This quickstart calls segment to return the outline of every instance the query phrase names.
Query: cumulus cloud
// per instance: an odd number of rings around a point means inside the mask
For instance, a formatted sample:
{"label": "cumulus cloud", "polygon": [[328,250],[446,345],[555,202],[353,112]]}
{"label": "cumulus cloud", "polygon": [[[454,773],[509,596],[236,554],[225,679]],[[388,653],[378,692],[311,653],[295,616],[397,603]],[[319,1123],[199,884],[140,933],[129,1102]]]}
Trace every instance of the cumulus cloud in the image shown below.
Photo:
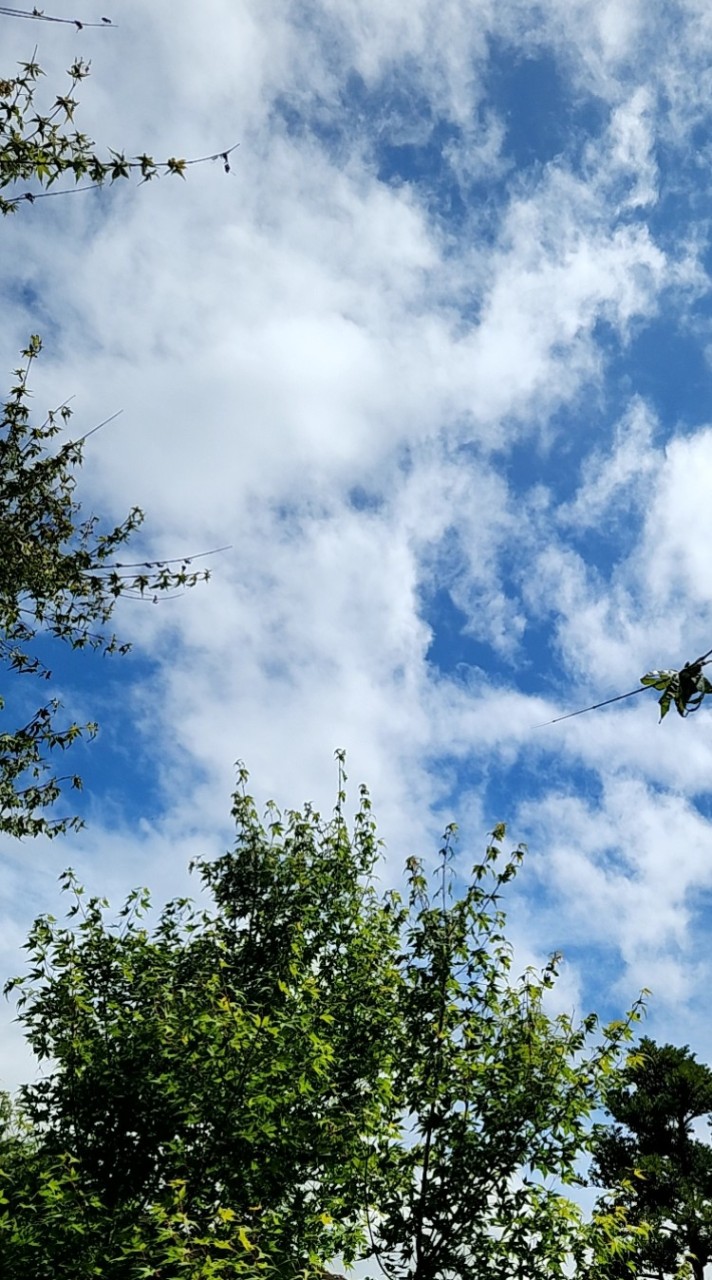
{"label": "cumulus cloud", "polygon": [[619,991],[651,987],[657,1003],[695,1003],[707,978],[693,930],[699,919],[699,902],[709,890],[712,873],[712,840],[708,822],[680,795],[669,791],[657,794],[640,780],[615,774],[606,781],[599,803],[587,802],[571,795],[553,793],[534,810],[524,807],[521,820],[535,824],[540,849],[539,873],[546,886],[546,896],[564,908],[569,942],[578,943],[583,939],[614,948],[620,956]]}

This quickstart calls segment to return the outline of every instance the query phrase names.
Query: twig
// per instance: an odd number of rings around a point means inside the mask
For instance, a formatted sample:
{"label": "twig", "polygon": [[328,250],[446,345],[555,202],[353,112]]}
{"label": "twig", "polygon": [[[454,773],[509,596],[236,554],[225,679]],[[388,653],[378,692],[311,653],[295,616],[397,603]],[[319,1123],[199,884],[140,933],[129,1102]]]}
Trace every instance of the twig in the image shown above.
{"label": "twig", "polygon": [[197,553],[186,556],[170,559],[142,562],[118,562],[109,566],[104,566],[104,568],[119,568],[123,569],[134,568],[157,568],[174,563],[189,564],[195,559],[202,558],[223,552],[232,549],[232,545],[230,544],[201,553]]}
{"label": "twig", "polygon": [[222,159],[225,165],[225,171],[229,173],[229,167],[228,158],[240,145],[239,141],[231,147],[224,151],[185,161],[184,164],[186,166]]}
{"label": "twig", "polygon": [[102,17],[100,22],[89,22],[47,15],[39,9],[25,10],[4,6],[0,6],[0,15],[74,26],[78,31],[87,28],[115,28],[115,25],[110,18]]}
{"label": "twig", "polygon": [[[633,696],[653,687],[652,685],[642,685],[641,687],[627,693],[622,694],[584,708],[565,714],[547,722],[533,726],[533,730],[542,728],[606,706]],[[684,664],[680,671],[687,671],[705,666],[712,662],[712,648],[693,662]]]}
{"label": "twig", "polygon": [[566,714],[549,721],[533,726],[533,729],[539,729],[588,712],[597,709],[604,707],[618,701],[623,700],[635,695],[646,691],[647,686],[642,686],[630,692],[619,695],[598,703]]}
{"label": "twig", "polygon": [[9,203],[18,204],[23,200],[33,204],[36,200],[46,198],[100,189],[105,185],[102,183],[95,183],[87,185],[52,191],[46,191],[34,193],[30,192],[26,192],[16,197],[12,197]]}
{"label": "twig", "polygon": [[78,445],[83,443],[94,434],[118,418],[124,410],[119,410],[105,419],[76,440],[73,443]]}

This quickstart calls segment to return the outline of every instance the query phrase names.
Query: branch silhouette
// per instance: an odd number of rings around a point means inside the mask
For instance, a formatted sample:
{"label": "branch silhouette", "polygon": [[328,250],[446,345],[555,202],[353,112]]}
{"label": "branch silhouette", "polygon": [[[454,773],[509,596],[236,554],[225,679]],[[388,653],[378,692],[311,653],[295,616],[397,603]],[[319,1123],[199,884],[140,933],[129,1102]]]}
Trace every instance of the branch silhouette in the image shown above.
{"label": "branch silhouette", "polygon": [[579,709],[555,718],[549,721],[533,726],[534,729],[540,729],[560,722],[612,704],[618,701],[626,699],[642,692],[646,691],[646,686],[641,686],[633,690],[623,694],[617,695],[611,698],[584,708]]}
{"label": "branch silhouette", "polygon": [[6,16],[73,26],[78,30],[86,28],[112,28],[116,25],[108,18],[104,17],[98,22],[89,22],[81,20],[60,17],[46,14],[41,10],[35,8],[28,10],[5,6],[0,6],[0,16]]}
{"label": "branch silhouette", "polygon": [[534,726],[533,729],[540,729],[632,697],[651,688],[661,693],[659,703],[662,721],[673,703],[681,717],[685,717],[699,709],[706,695],[712,693],[712,685],[702,673],[704,667],[712,661],[712,648],[692,662],[685,663],[682,668],[649,672],[641,678],[641,686],[633,690],[571,712]]}
{"label": "branch silhouette", "polygon": [[[121,160],[121,172],[115,175],[109,174],[109,185],[119,177],[128,176],[126,171],[141,170],[145,175],[141,182],[148,181],[157,174],[165,177],[168,173],[183,177],[183,170],[189,166],[207,163],[213,161],[222,160],[225,173],[231,173],[229,157],[241,144],[237,143],[224,151],[185,160],[172,159],[152,165],[152,172],[145,174],[147,157],[140,157],[130,161]],[[24,192],[7,200],[8,206],[17,206],[23,201],[33,204],[38,200],[81,193],[104,188],[108,184],[103,181],[51,191]]]}

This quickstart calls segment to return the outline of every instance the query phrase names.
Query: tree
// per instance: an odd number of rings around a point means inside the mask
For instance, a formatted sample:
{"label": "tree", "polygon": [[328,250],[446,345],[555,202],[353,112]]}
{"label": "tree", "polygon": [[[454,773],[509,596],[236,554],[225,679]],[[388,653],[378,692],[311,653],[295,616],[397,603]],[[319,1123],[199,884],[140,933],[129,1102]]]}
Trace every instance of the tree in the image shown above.
{"label": "tree", "polygon": [[115,928],[107,921],[105,903],[91,900],[67,877],[77,929],[58,927],[49,917],[37,922],[30,939],[31,970],[20,989],[20,1017],[37,1057],[53,1064],[46,1079],[22,1091],[15,1130],[0,1152],[4,1213],[0,1218],[0,1251],[14,1280],[90,1276],[233,1276],[318,1274],[318,1261],[341,1251],[349,1259],[366,1244],[360,1217],[362,1164],[371,1137],[382,1125],[393,1050],[389,1036],[397,977],[398,918],[389,898],[381,902],[372,879],[377,850],[365,795],[350,839],[340,810],[324,825],[315,812],[270,814],[267,830],[258,820],[242,779],[233,804],[238,836],[235,851],[199,870],[215,906],[199,913],[185,901],[168,904],[151,934],[145,925],[146,895],[133,895]]}
{"label": "tree", "polygon": [[[189,559],[127,566],[114,558],[142,523],[143,513],[135,507],[121,524],[106,530],[95,516],[85,515],[75,497],[77,471],[82,462],[84,439],[65,441],[57,447],[51,446],[71,415],[67,405],[50,414],[42,424],[32,423],[28,403],[28,373],[42,346],[35,335],[23,355],[26,364],[15,372],[15,383],[0,415],[0,661],[7,675],[32,675],[49,682],[52,674],[37,648],[42,638],[51,637],[75,649],[94,648],[109,654],[128,651],[107,628],[117,600],[122,597],[158,597],[179,588],[188,588],[209,574],[192,571]],[[50,699],[19,727],[0,732],[0,830],[15,836],[57,833],[79,824],[76,818],[50,818],[46,812],[59,797],[63,781],[81,787],[78,775],[60,776],[53,767],[53,756],[66,750],[82,733],[95,733],[96,724],[61,723],[59,702]],[[7,694],[0,698],[0,711],[6,708]]]}
{"label": "tree", "polygon": [[648,1224],[649,1232],[640,1236],[635,1256],[636,1274],[653,1276],[658,1280],[667,1275],[676,1275],[687,1261],[696,1280],[702,1280],[706,1264],[712,1259],[712,1147],[694,1136],[693,1122],[712,1113],[712,1070],[697,1061],[689,1048],[657,1044],[646,1036],[610,1084],[605,1095],[606,1107],[614,1123],[600,1127],[595,1144],[594,1181],[611,1189],[616,1202],[632,1221]]}
{"label": "tree", "polygon": [[473,1276],[510,1280],[514,1277],[564,1277],[574,1261],[579,1274],[597,1274],[611,1256],[627,1250],[627,1229],[622,1216],[602,1204],[598,1215],[587,1224],[565,1189],[580,1182],[579,1162],[589,1149],[589,1119],[600,1098],[603,1083],[638,1014],[637,1006],[627,1018],[606,1028],[598,1042],[591,1043],[598,1024],[594,1014],[577,1024],[567,1016],[550,1017],[544,1007],[545,994],[555,983],[558,957],[554,956],[541,974],[531,969],[515,981],[511,976],[512,951],[505,934],[506,916],[498,905],[502,889],[514,878],[525,851],[521,846],[508,858],[502,858],[503,826],[497,828],[483,861],[475,865],[465,891],[457,896],[451,828],[441,851],[433,888],[416,858],[408,861],[409,897],[399,995],[398,1044],[389,1131],[373,1163],[377,1208],[371,1219],[372,1247],[384,1274],[394,1280],[469,1280]]}
{"label": "tree", "polygon": [[65,885],[75,898],[68,927],[40,918],[29,938],[30,972],[8,986],[19,992],[19,1021],[48,1075],[22,1090],[0,1146],[0,1251],[14,1280],[59,1280],[100,1274],[110,1280],[227,1276],[320,1277],[339,1255],[346,1265],[365,1256],[394,1278],[564,1276],[570,1261],[596,1275],[612,1252],[629,1247],[623,1215],[603,1208],[589,1223],[565,1193],[587,1144],[587,1118],[630,1023],[624,1019],[587,1050],[596,1019],[579,1026],[545,1013],[541,996],[554,979],[554,965],[513,982],[498,896],[522,858],[501,859],[502,827],[462,897],[455,894],[449,838],[442,854],[434,905],[418,862],[409,862],[409,901],[377,888],[378,846],[365,790],[350,834],[343,815],[343,773],[335,816],[325,824],[311,809],[258,819],[242,774],[233,803],[238,835],[233,852],[197,868],[213,903],[199,912],[184,901],[170,903],[149,932],[144,894],[133,894],[116,926],[107,921],[105,903],[86,899],[70,875]]}
{"label": "tree", "polygon": [[[92,515],[85,515],[75,498],[77,469],[81,466],[85,437],[55,446],[55,438],[71,414],[66,405],[50,413],[42,425],[31,423],[28,406],[28,372],[41,347],[39,336],[32,335],[0,419],[0,661],[7,675],[30,674],[49,680],[52,674],[38,645],[48,636],[77,648],[96,648],[107,654],[128,651],[106,628],[118,598],[140,595],[155,598],[192,585],[209,574],[191,571],[191,557],[148,564],[123,564],[114,557],[138,529],[144,515],[135,507],[121,524],[107,529]],[[65,175],[75,183],[63,193],[87,188],[76,185],[86,178],[93,187],[138,173],[145,182],[162,172],[185,176],[186,165],[201,162],[172,159],[157,165],[148,154],[129,159],[114,150],[102,157],[91,140],[74,127],[75,89],[88,74],[88,64],[78,60],[69,70],[70,87],[45,109],[35,101],[42,72],[34,58],[13,75],[0,80],[0,213],[10,214],[24,203],[62,192],[51,189]],[[79,789],[79,775],[58,773],[52,761],[83,734],[93,735],[97,725],[62,722],[58,702],[51,698],[30,715],[23,712],[21,726],[0,732],[0,831],[16,837],[43,834],[51,836],[81,824],[76,817],[50,817],[47,813],[60,796],[63,782]],[[35,9],[27,11],[1,7],[2,14],[44,21],[62,21]],[[7,685],[0,697],[0,711],[9,712]],[[218,157],[229,169],[230,149]],[[18,183],[29,187],[18,194]]]}

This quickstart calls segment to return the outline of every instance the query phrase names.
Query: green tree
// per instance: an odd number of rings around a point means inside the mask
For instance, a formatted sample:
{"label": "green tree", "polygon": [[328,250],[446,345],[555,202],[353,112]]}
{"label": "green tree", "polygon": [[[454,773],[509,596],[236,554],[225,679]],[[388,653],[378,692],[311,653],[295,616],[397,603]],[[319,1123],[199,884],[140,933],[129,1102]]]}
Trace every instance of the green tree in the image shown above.
{"label": "green tree", "polygon": [[[75,649],[94,648],[109,654],[128,651],[107,628],[118,598],[142,596],[154,599],[209,576],[191,569],[189,560],[131,566],[116,561],[117,552],[128,542],[143,520],[143,513],[135,507],[121,524],[106,529],[95,516],[84,514],[75,496],[77,472],[82,460],[84,439],[54,442],[71,414],[65,405],[38,424],[31,421],[27,374],[41,347],[36,335],[23,353],[25,364],[15,372],[15,383],[0,413],[0,662],[5,672],[5,689],[0,697],[0,712],[7,714],[8,685],[18,688],[12,677],[30,675],[47,682],[52,678],[42,643],[49,637]],[[97,726],[62,722],[59,702],[50,698],[16,728],[4,727],[0,735],[0,830],[14,836],[53,834],[79,824],[76,818],[48,816],[65,782],[81,787],[79,776],[58,774],[53,760],[84,733],[93,734]]]}
{"label": "green tree", "polygon": [[589,1222],[565,1193],[587,1144],[587,1119],[630,1023],[610,1027],[597,1048],[586,1049],[596,1019],[579,1026],[545,1014],[541,996],[554,979],[554,968],[513,981],[498,894],[514,874],[522,853],[502,859],[500,830],[464,893],[457,893],[448,841],[437,876],[438,903],[430,903],[425,873],[411,860],[409,900],[378,888],[379,849],[365,791],[351,833],[343,816],[343,784],[334,818],[325,823],[310,809],[258,820],[243,774],[233,803],[238,835],[233,852],[197,867],[212,904],[199,911],[184,901],[171,903],[149,930],[146,895],[134,893],[117,924],[67,876],[73,919],[63,928],[48,916],[37,921],[29,940],[30,972],[8,985],[19,993],[19,1020],[47,1075],[22,1090],[0,1145],[0,1251],[14,1280],[63,1280],[239,1276],[320,1277],[334,1259],[370,1258],[390,1276],[413,1280],[513,1276],[563,1277],[572,1260],[593,1275],[630,1242],[623,1216],[605,1207]]}
{"label": "green tree", "polygon": [[37,1057],[53,1064],[46,1079],[22,1091],[17,1120],[29,1136],[10,1142],[3,1161],[4,1217],[0,1217],[0,1251],[14,1278],[146,1275],[278,1274],[286,1280],[338,1252],[352,1258],[364,1244],[359,1184],[366,1139],[381,1127],[392,1051],[388,1033],[396,984],[397,916],[380,901],[373,880],[376,847],[365,795],[350,839],[340,812],[326,825],[312,812],[270,815],[268,830],[261,825],[243,786],[233,804],[238,833],[235,851],[199,869],[215,905],[198,913],[186,901],[169,904],[152,933],[145,927],[146,896],[133,895],[117,929],[107,922],[104,903],[86,900],[69,876],[77,929],[39,920],[29,941],[32,970],[20,987],[21,1019]]}
{"label": "green tree", "polygon": [[[29,674],[50,680],[45,641],[48,636],[76,649],[90,647],[110,654],[127,650],[107,628],[117,599],[139,595],[154,599],[208,577],[190,569],[190,558],[150,564],[121,564],[115,555],[130,540],[144,518],[138,507],[113,529],[83,512],[75,496],[85,437],[58,444],[57,437],[71,415],[66,405],[50,413],[42,424],[31,422],[28,404],[28,372],[41,347],[39,336],[33,335],[0,416],[0,661],[6,677],[0,699],[0,830],[13,836],[52,835],[80,824],[78,818],[49,816],[65,784],[78,789],[82,782],[77,774],[60,772],[54,761],[80,736],[95,733],[97,725],[63,721],[58,702],[50,698],[33,711],[28,710],[25,685],[18,687],[12,676]],[[137,173],[144,182],[164,172],[184,176],[187,165],[202,162],[171,159],[160,165],[146,154],[130,159],[113,150],[101,155],[90,138],[75,128],[76,89],[88,73],[88,65],[80,60],[70,68],[68,89],[44,105],[36,99],[43,71],[33,58],[0,82],[0,214],[13,213],[25,202],[82,189],[83,180],[96,187]],[[63,21],[36,9],[29,11],[1,7],[2,14],[42,21]],[[221,159],[229,171],[229,151],[205,159]],[[11,707],[17,728],[3,723]],[[73,185],[57,188],[53,185],[66,177]]]}
{"label": "green tree", "polygon": [[468,1280],[474,1276],[510,1280],[514,1277],[564,1277],[574,1262],[579,1274],[603,1274],[611,1256],[625,1256],[629,1240],[623,1215],[605,1206],[587,1223],[566,1189],[580,1183],[580,1162],[589,1150],[591,1113],[600,1100],[603,1084],[638,1014],[638,1008],[596,1037],[597,1017],[591,1014],[578,1025],[566,1015],[548,1015],[543,999],[556,980],[557,955],[541,973],[531,970],[515,980],[511,975],[512,951],[505,934],[506,916],[498,904],[502,890],[515,875],[524,854],[522,846],[509,857],[502,856],[503,827],[498,827],[483,861],[475,865],[463,892],[457,890],[451,830],[442,849],[436,875],[428,878],[416,858],[407,863],[409,890],[399,996],[398,1040],[389,1130],[373,1161],[376,1212],[371,1217],[372,1248],[385,1274],[395,1280]]}
{"label": "green tree", "polygon": [[[220,160],[226,172],[230,172],[230,156],[238,144],[218,153],[189,160],[172,157],[158,163],[148,154],[131,157],[111,149],[101,154],[90,137],[75,128],[75,114],[78,104],[75,94],[79,85],[89,74],[89,64],[79,59],[69,68],[67,92],[57,94],[45,105],[36,101],[38,85],[43,73],[35,58],[19,65],[19,71],[0,79],[0,214],[14,213],[22,204],[32,204],[38,199],[103,185],[136,174],[144,183],[164,173],[184,177],[187,166]],[[54,184],[64,177],[76,185],[50,191]]]}
{"label": "green tree", "polygon": [[649,1233],[640,1237],[635,1256],[636,1274],[662,1279],[665,1275],[676,1275],[686,1261],[697,1280],[703,1279],[705,1266],[712,1258],[712,1147],[694,1136],[693,1123],[712,1114],[712,1070],[697,1061],[687,1046],[681,1048],[644,1038],[605,1092],[606,1107],[614,1123],[599,1129],[595,1145],[594,1181],[610,1189],[618,1206],[635,1222],[649,1224]]}

